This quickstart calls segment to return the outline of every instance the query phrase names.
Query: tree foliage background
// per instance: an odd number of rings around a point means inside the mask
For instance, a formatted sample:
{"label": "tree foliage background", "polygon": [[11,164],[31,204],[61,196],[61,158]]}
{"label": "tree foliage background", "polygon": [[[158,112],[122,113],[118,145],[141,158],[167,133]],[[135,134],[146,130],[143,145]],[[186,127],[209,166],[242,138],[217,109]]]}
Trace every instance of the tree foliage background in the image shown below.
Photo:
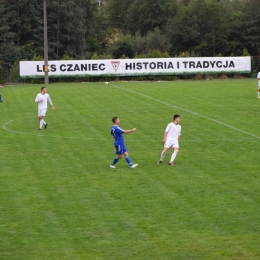
{"label": "tree foliage background", "polygon": [[[232,55],[239,56],[243,54],[243,50],[247,49],[250,55],[258,57],[260,50],[260,0],[254,0],[145,0],[106,0],[105,4],[100,7],[95,0],[47,0],[48,39],[49,51],[49,59],[58,60],[66,56],[75,59],[88,59],[102,57],[118,58],[123,57],[149,57],[155,50],[173,57],[186,53],[191,56],[228,56]],[[43,57],[43,0],[0,0],[0,60],[12,64],[18,60],[31,60],[35,57]]]}

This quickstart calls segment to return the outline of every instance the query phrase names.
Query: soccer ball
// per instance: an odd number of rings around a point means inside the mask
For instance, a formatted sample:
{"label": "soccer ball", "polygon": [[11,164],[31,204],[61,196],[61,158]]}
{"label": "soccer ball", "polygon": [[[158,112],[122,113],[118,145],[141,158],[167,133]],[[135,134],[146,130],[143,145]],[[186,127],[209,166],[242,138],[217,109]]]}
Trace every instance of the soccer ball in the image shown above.
{"label": "soccer ball", "polygon": [[110,83],[106,82],[104,83],[107,85]]}

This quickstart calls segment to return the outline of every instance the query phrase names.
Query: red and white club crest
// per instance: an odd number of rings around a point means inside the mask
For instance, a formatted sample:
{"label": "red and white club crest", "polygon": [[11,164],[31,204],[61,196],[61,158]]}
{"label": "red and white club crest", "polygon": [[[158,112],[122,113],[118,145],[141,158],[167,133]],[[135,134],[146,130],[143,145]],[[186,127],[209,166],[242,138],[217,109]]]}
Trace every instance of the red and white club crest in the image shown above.
{"label": "red and white club crest", "polygon": [[115,72],[117,72],[118,67],[119,69],[120,61],[111,61],[112,66]]}

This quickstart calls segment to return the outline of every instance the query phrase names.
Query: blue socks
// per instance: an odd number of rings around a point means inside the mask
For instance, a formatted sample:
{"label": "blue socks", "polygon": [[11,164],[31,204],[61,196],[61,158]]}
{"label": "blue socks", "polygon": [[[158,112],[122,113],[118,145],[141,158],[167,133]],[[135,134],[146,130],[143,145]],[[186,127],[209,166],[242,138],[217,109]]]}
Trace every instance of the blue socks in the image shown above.
{"label": "blue socks", "polygon": [[132,166],[133,165],[129,157],[127,157],[129,156],[125,157],[126,162],[130,165],[128,166]]}
{"label": "blue socks", "polygon": [[[130,165],[128,166],[132,166],[133,165],[129,157],[125,157],[126,162]],[[116,159],[115,157],[111,165],[114,166],[119,160],[120,159],[116,157]]]}
{"label": "blue socks", "polygon": [[116,157],[113,161],[111,165],[115,165],[119,160],[120,159]]}

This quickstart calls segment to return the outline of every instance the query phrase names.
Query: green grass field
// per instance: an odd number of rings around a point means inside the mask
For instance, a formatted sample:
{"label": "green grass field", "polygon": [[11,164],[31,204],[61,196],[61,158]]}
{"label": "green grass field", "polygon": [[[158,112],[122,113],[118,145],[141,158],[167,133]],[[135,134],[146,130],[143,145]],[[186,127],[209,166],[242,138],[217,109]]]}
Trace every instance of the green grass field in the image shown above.
{"label": "green grass field", "polygon": [[[4,103],[0,103],[0,237],[0,260],[47,260],[74,259],[79,260],[164,259],[206,259],[260,259],[260,165],[258,161],[260,154],[259,112],[260,101],[257,97],[257,81],[252,79],[232,80],[155,82],[111,82],[108,86],[103,83],[50,84],[47,89],[57,110],[52,111],[50,105],[45,119],[49,124],[48,130],[38,131],[37,106],[34,100],[42,85],[6,86],[2,91]],[[114,157],[113,139],[110,135],[111,120],[112,116],[120,116],[122,129],[137,127],[137,131],[124,137],[132,161],[140,165],[132,170],[122,158],[115,169],[108,168]],[[157,165],[163,147],[162,142],[165,127],[176,113],[181,115],[182,134],[179,151],[174,167],[167,165],[171,154],[169,150],[163,165]]]}

